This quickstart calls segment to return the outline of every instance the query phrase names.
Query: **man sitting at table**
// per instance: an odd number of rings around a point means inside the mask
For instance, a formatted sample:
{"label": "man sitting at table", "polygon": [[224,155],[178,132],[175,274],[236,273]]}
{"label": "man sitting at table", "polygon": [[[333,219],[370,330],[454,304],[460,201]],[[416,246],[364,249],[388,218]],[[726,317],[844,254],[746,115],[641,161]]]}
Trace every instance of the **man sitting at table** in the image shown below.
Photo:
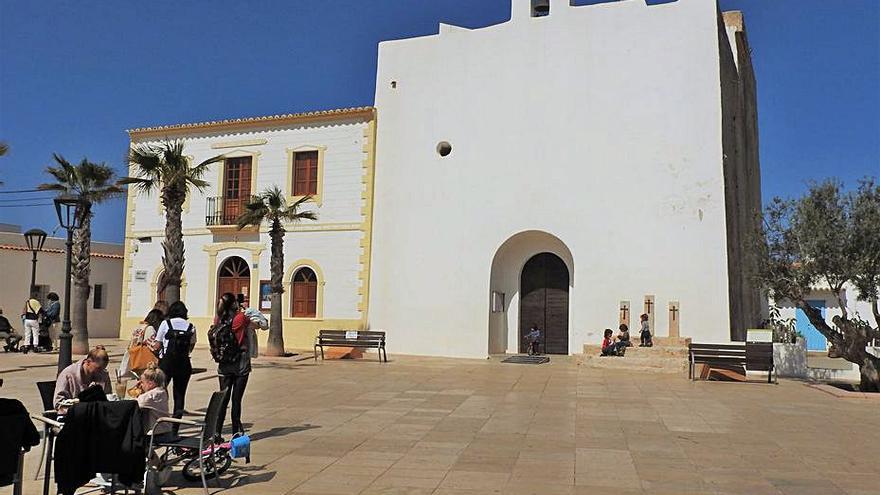
{"label": "man sitting at table", "polygon": [[112,393],[110,377],[106,370],[109,363],[109,356],[104,347],[99,345],[89,351],[86,357],[66,367],[57,377],[53,404],[57,410],[63,400],[76,398],[81,392],[94,385],[101,386],[106,394]]}

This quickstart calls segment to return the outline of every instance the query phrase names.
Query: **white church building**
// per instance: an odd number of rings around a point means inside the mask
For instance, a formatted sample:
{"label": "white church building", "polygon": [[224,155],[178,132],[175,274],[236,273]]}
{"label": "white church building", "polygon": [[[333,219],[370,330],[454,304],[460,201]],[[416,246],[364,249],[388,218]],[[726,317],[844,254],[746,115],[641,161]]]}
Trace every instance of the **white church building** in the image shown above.
{"label": "white church building", "polygon": [[[318,222],[289,229],[286,280],[290,291],[284,326],[287,346],[307,347],[319,328],[386,330],[391,353],[468,357],[520,352],[523,333],[534,324],[541,328],[544,351],[559,354],[579,353],[584,343],[598,343],[603,330],[625,322],[636,329],[640,313],[648,313],[655,334],[714,343],[740,339],[761,320],[760,294],[747,277],[747,229],[761,210],[754,73],[741,14],[720,12],[714,0],[680,0],[655,6],[633,0],[574,7],[568,0],[512,0],[510,21],[477,29],[442,25],[436,35],[380,43],[374,107],[315,118],[306,115],[160,127],[131,131],[133,142],[170,137],[186,138],[199,159],[211,152],[230,150],[229,159],[216,172],[218,202],[238,156],[253,156],[252,191],[277,182],[294,189],[310,167],[296,163],[297,151],[317,151]],[[256,294],[268,269],[268,240],[265,231],[243,235],[206,225],[211,219],[194,213],[184,219],[187,245],[186,295],[196,294],[196,317],[208,318],[228,256],[243,258],[248,292]],[[137,241],[160,233],[156,199],[128,197],[138,212],[128,215],[125,324],[144,314],[158,295],[149,293],[159,274],[161,246]],[[303,289],[300,268],[309,266],[317,289]],[[320,310],[294,315],[299,296]],[[190,201],[195,212],[210,202],[197,193]]]}

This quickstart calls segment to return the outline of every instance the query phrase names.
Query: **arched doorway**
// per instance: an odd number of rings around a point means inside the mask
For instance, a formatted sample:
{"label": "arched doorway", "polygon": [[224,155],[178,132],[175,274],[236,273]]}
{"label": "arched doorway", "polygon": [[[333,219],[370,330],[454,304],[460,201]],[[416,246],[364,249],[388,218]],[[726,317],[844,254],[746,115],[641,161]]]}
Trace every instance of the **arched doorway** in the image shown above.
{"label": "arched doorway", "polygon": [[547,354],[569,354],[568,336],[569,306],[569,271],[564,261],[555,254],[545,252],[533,256],[527,261],[522,271],[520,281],[520,292],[521,296],[519,326],[520,352],[526,352],[523,337],[533,325],[537,324],[541,331],[542,349]]}
{"label": "arched doorway", "polygon": [[218,297],[224,293],[228,292],[236,295],[243,294],[245,301],[245,305],[249,305],[250,270],[247,262],[243,259],[236,256],[232,256],[224,261],[219,270],[217,293]]}
{"label": "arched doorway", "polygon": [[301,267],[294,274],[292,282],[291,301],[291,316],[299,318],[315,318],[317,313],[317,289],[318,283],[316,274],[310,267]]}

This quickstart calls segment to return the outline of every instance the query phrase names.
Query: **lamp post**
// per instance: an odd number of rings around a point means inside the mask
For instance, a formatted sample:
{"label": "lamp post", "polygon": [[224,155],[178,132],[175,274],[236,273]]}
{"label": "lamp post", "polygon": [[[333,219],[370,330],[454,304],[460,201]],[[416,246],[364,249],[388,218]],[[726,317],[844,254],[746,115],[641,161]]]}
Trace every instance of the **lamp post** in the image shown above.
{"label": "lamp post", "polygon": [[72,363],[70,309],[71,275],[73,236],[73,231],[80,226],[79,210],[81,202],[77,197],[64,195],[53,199],[60,226],[67,231],[66,252],[66,266],[64,302],[63,310],[62,331],[59,337],[60,343],[58,366],[58,373]]}
{"label": "lamp post", "polygon": [[42,251],[47,235],[45,231],[38,229],[31,229],[23,234],[28,248],[32,251],[32,269],[29,294],[34,294],[36,286],[35,282],[37,259],[38,252]]}

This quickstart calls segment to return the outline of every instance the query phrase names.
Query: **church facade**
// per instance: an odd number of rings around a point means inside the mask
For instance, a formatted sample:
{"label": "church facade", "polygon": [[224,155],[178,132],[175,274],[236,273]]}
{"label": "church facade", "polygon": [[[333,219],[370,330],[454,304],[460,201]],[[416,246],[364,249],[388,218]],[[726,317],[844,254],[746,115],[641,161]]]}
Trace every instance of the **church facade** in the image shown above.
{"label": "church facade", "polygon": [[372,274],[369,325],[388,330],[394,349],[419,354],[471,357],[523,351],[522,335],[534,324],[541,328],[547,353],[580,353],[584,343],[599,344],[604,328],[616,328],[622,321],[637,329],[640,313],[648,313],[656,335],[689,337],[702,342],[724,342],[745,337],[745,329],[760,322],[759,293],[746,276],[746,229],[760,210],[754,78],[741,15],[721,13],[714,1],[685,0],[650,6],[640,0],[571,7],[568,0],[513,0],[511,21],[475,30],[442,25],[438,35],[380,43],[375,104],[379,113]]}
{"label": "church facade", "polygon": [[[191,196],[184,219],[187,261],[183,294],[203,333],[209,325],[213,302],[221,291],[246,292],[253,305],[268,274],[268,238],[265,230],[240,232],[230,227],[229,200],[277,183],[293,192],[315,162],[318,222],[287,228],[284,320],[285,342],[290,347],[309,347],[318,329],[385,330],[392,353],[471,357],[523,351],[523,334],[536,325],[541,331],[542,351],[559,354],[579,353],[585,343],[599,343],[603,329],[627,322],[635,331],[641,313],[646,313],[655,335],[709,342],[740,340],[761,318],[760,294],[748,279],[747,232],[761,210],[754,75],[742,18],[738,13],[720,13],[716,1],[683,0],[652,6],[636,0],[573,7],[568,0],[512,0],[510,21],[478,29],[441,25],[437,35],[380,43],[374,107],[132,130],[132,142],[181,137],[196,161],[221,153],[227,157],[208,178],[217,189]],[[162,216],[157,198],[129,195],[122,332],[126,332],[152,305],[161,275]],[[298,313],[304,296],[308,315]]]}

